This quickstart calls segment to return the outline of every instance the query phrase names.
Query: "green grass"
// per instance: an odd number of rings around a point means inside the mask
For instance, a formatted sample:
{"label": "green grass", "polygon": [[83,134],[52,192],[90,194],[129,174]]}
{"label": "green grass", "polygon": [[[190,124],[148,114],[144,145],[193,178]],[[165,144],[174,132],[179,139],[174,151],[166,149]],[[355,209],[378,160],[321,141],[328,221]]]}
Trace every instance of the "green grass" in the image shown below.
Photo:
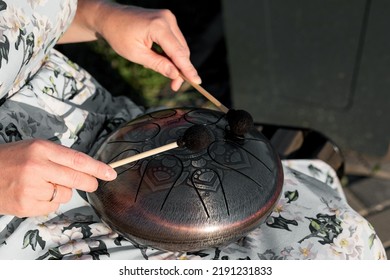
{"label": "green grass", "polygon": [[147,106],[156,106],[159,101],[155,98],[161,90],[163,88],[169,83],[169,80],[160,74],[155,72],[140,65],[131,62],[117,55],[108,45],[105,41],[101,40],[91,44],[91,49],[102,57],[102,58],[110,63],[112,70],[118,73],[125,83],[130,84],[134,91],[143,96]]}
{"label": "green grass", "polygon": [[105,41],[100,40],[96,42],[90,43],[89,48],[95,53],[110,64],[110,66],[120,77],[124,84],[129,85],[132,89],[133,94],[136,94],[140,96],[146,108],[163,106],[172,108],[173,107],[204,107],[211,106],[205,98],[198,93],[196,93],[192,87],[185,83],[178,92],[173,92],[170,88],[170,80],[162,75],[152,70],[131,62],[116,54]]}

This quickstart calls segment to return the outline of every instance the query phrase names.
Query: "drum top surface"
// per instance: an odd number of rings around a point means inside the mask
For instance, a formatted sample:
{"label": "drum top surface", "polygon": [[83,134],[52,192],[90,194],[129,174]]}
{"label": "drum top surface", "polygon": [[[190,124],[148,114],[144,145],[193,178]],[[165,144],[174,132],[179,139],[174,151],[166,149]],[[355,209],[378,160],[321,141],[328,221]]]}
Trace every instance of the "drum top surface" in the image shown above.
{"label": "drum top surface", "polygon": [[186,251],[212,247],[234,241],[243,236],[260,224],[272,210],[279,197],[283,182],[283,175],[280,160],[266,138],[254,128],[242,137],[237,137],[229,133],[229,126],[223,113],[207,109],[194,109],[183,108],[158,111],[137,118],[113,133],[100,148],[94,157],[107,163],[116,161],[176,141],[193,124],[204,124],[213,134],[215,140],[205,149],[194,152],[184,147],[167,151],[117,168],[118,176],[116,180],[109,182],[100,182],[98,191],[88,194],[88,199],[103,221],[125,237],[137,243],[167,250]]}

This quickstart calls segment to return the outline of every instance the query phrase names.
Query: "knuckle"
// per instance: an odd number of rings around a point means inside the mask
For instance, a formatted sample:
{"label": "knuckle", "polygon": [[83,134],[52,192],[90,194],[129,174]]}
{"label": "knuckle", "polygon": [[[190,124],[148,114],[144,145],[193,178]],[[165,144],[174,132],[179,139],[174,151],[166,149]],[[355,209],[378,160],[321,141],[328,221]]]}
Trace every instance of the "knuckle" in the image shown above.
{"label": "knuckle", "polygon": [[78,189],[83,190],[89,192],[95,191],[97,189],[98,183],[97,179],[93,177],[83,173],[79,172],[74,172],[74,174],[72,176],[72,186],[69,186],[69,187]]}
{"label": "knuckle", "polygon": [[153,64],[152,66],[152,70],[156,71],[157,72],[163,73],[164,63],[164,59],[160,58],[162,59],[156,59]]}
{"label": "knuckle", "polygon": [[27,149],[26,154],[27,154],[29,158],[37,154],[39,154],[43,152],[47,144],[45,140],[39,139],[35,139],[33,140],[29,140],[27,143]]}
{"label": "knuckle", "polygon": [[165,22],[165,19],[172,20],[176,20],[176,18],[172,11],[168,9],[161,9],[160,11],[159,9],[159,13],[158,11],[160,17],[158,18],[164,19]]}
{"label": "knuckle", "polygon": [[164,28],[173,24],[176,24],[176,18],[174,14],[168,9],[162,9],[158,11],[157,12],[151,23],[152,28],[153,26],[159,28]]}
{"label": "knuckle", "polygon": [[82,185],[81,173],[76,171],[75,171],[70,175],[71,179],[71,186],[68,187],[76,187],[76,188],[80,186],[81,185]]}
{"label": "knuckle", "polygon": [[95,178],[103,178],[103,173],[105,177],[106,173],[106,165],[102,163],[98,163],[95,170],[94,169],[95,173],[93,174]]}
{"label": "knuckle", "polygon": [[36,158],[32,157],[27,157],[20,166],[19,169],[20,174],[19,181],[22,183],[27,184],[32,182],[29,179],[30,175],[40,173],[40,171],[42,167],[38,160]]}
{"label": "knuckle", "polygon": [[40,152],[44,147],[46,147],[47,144],[45,140],[41,139],[34,139],[29,142],[29,146],[31,150]]}
{"label": "knuckle", "polygon": [[76,150],[73,154],[72,162],[74,166],[85,166],[83,165],[87,164],[87,159],[86,155],[81,152],[77,151]]}
{"label": "knuckle", "polygon": [[175,51],[175,55],[180,58],[182,58],[189,59],[190,55],[190,51],[189,49],[182,46],[178,47]]}

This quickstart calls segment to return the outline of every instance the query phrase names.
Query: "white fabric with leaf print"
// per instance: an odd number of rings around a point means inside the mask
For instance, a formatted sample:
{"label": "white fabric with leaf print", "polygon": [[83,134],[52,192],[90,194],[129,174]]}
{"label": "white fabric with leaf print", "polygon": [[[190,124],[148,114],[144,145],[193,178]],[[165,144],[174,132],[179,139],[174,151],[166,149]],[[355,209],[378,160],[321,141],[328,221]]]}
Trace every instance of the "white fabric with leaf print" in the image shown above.
{"label": "white fabric with leaf print", "polygon": [[27,79],[30,79],[41,66],[44,61],[47,54],[56,43],[68,26],[72,19],[76,10],[77,0],[52,1],[44,0],[12,0],[12,1],[0,1],[0,99],[6,95],[10,96],[21,88]]}
{"label": "white fabric with leaf print", "polygon": [[340,183],[333,169],[321,161],[315,160],[293,160],[283,162],[285,178],[281,199],[265,223],[237,242],[222,247],[194,252],[166,252],[133,244],[114,232],[101,222],[87,202],[75,193],[71,202],[62,206],[57,212],[47,216],[24,219],[7,216],[0,218],[0,259],[116,259],[129,260],[152,259],[203,259],[208,260],[227,259],[234,260],[238,259],[310,260],[320,259],[349,260],[360,259],[364,260],[379,259],[386,259],[386,255],[382,244],[371,225],[350,207],[338,190]]}
{"label": "white fabric with leaf print", "polygon": [[[84,195],[75,191],[71,201],[61,206],[58,211],[49,215],[31,218],[20,218],[12,216],[0,216],[0,259],[386,259],[382,244],[370,224],[350,207],[340,191],[341,187],[334,170],[321,161],[296,161],[283,161],[285,179],[281,199],[265,223],[241,240],[223,247],[188,253],[166,252],[138,246],[124,239],[102,223],[88,203],[83,199]],[[0,0],[0,117],[0,143],[36,138],[48,139],[87,153],[93,153],[107,134],[114,130],[120,125],[142,113],[142,109],[125,97],[114,97],[81,68],[52,48],[72,20],[77,6],[77,0]]]}

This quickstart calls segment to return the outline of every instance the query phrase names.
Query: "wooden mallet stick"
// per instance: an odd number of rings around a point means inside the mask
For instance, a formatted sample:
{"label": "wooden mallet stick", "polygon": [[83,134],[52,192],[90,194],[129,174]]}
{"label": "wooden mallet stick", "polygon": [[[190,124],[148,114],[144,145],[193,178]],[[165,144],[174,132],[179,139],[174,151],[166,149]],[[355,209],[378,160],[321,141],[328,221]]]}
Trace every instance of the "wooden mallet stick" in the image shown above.
{"label": "wooden mallet stick", "polygon": [[151,156],[170,150],[179,147],[178,143],[177,142],[173,142],[153,149],[148,151],[131,156],[117,161],[112,163],[107,164],[113,168],[116,168],[135,161]]}
{"label": "wooden mallet stick", "polygon": [[[179,74],[182,79],[188,83],[217,107],[221,112],[225,113],[230,126],[230,130],[236,135],[240,135],[241,136],[248,132],[253,126],[253,119],[251,115],[247,112],[243,110],[239,110],[229,109],[225,106],[211,94],[201,86],[198,84],[194,83],[190,80],[179,70]],[[154,45],[153,49],[158,53],[162,55],[168,59],[170,59],[158,45]]]}
{"label": "wooden mallet stick", "polygon": [[164,152],[179,147],[185,147],[193,151],[198,151],[208,147],[210,143],[214,140],[214,137],[210,130],[203,125],[199,124],[190,127],[186,130],[183,136],[179,138],[176,142],[171,143],[152,149],[148,151],[125,158],[108,164],[113,168],[116,168],[132,162]]}
{"label": "wooden mallet stick", "polygon": [[200,93],[204,96],[211,102],[221,111],[225,113],[226,113],[230,110],[225,106],[212,95],[200,85],[192,82],[188,79],[180,72],[179,73],[180,77],[187,82],[193,87]]}
{"label": "wooden mallet stick", "polygon": [[[184,76],[179,69],[179,74],[182,79],[187,82],[193,87],[200,93],[203,95],[218,108],[223,112],[226,113],[230,110],[220,102],[212,95],[201,86],[198,84],[194,83]],[[170,60],[172,59],[166,55],[166,54],[158,44],[153,44],[152,49],[157,53],[161,55]]]}

